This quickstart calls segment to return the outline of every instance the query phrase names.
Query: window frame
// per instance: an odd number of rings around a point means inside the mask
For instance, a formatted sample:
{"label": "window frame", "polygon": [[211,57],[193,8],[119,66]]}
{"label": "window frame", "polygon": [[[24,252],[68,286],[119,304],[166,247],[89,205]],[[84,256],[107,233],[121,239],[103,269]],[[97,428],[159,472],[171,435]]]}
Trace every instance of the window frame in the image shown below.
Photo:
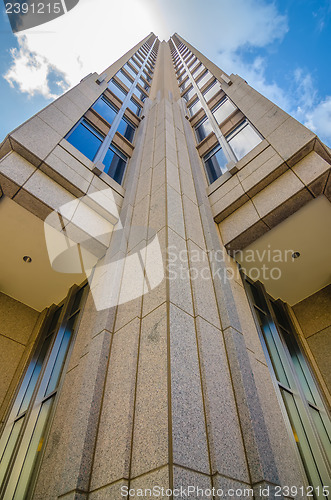
{"label": "window frame", "polygon": [[[42,431],[43,438],[41,450],[36,453],[24,495],[30,497],[34,490],[49,437],[52,424],[64,381],[65,376],[80,325],[88,294],[88,281],[84,280],[80,285],[73,285],[63,300],[57,305],[50,306],[38,330],[37,337],[34,347],[26,363],[25,368],[7,411],[4,427],[0,437],[1,441],[6,438],[6,429],[20,419],[24,419],[5,472],[4,479],[0,487],[0,494],[7,494],[7,489],[11,487],[12,495],[15,495],[34,434],[43,405],[48,401],[53,400]],[[77,319],[75,323],[55,389],[47,394],[48,385],[51,379],[58,355],[54,350],[58,342],[58,354],[61,347],[61,334],[63,339],[67,327],[71,319],[77,314]],[[43,347],[45,341],[48,337],[52,337],[48,346],[24,416],[23,417],[19,411],[33,375],[33,371]],[[83,289],[80,301],[76,309],[72,310],[75,303],[75,297]],[[53,317],[59,309],[59,315],[53,329],[51,329]],[[25,380],[33,361],[31,377]],[[4,450],[8,444],[11,434],[7,432],[7,439]],[[45,387],[45,393],[41,399],[39,393]],[[16,400],[22,392],[21,402]],[[49,365],[52,357],[55,358],[53,364]],[[36,401],[39,409],[36,414]],[[19,457],[20,450],[23,456]],[[11,475],[16,474],[16,479]]]}
{"label": "window frame", "polygon": [[[315,386],[315,396],[319,401],[319,409],[330,421],[330,415],[316,376],[311,365],[291,317],[286,303],[272,298],[266,291],[262,283],[258,281],[255,282],[240,270],[247,298],[257,330],[264,354],[266,358],[270,374],[292,446],[297,457],[303,477],[307,480],[305,486],[310,485],[309,473],[305,466],[305,460],[297,444],[291,422],[291,418],[284,401],[282,391],[291,394],[295,404],[316,466],[319,473],[322,485],[327,485],[321,476],[327,477],[327,457],[314,422],[309,412],[309,404],[294,366],[287,343],[283,336],[282,330],[285,326],[280,324],[272,305],[273,301],[280,306],[290,327],[290,333],[294,338],[305,361],[312,380]],[[276,341],[278,352],[283,363],[284,369],[288,379],[288,387],[278,380],[275,369],[256,310],[270,317],[273,326],[271,330]],[[257,305],[251,291],[251,287],[255,288],[265,304],[266,310]],[[313,497],[317,499],[314,489]],[[316,457],[319,462],[316,464]]]}
{"label": "window frame", "polygon": [[[84,115],[66,135],[65,138],[69,143],[72,146],[90,161],[92,161],[92,163],[105,139],[105,135],[98,131],[97,127],[88,120]],[[68,140],[73,132],[81,125],[83,124],[84,121],[88,126],[87,128],[85,124],[83,126],[88,130],[96,137],[101,140],[100,145],[95,154],[92,160],[91,160],[82,152]],[[99,133],[100,137],[98,135]]]}

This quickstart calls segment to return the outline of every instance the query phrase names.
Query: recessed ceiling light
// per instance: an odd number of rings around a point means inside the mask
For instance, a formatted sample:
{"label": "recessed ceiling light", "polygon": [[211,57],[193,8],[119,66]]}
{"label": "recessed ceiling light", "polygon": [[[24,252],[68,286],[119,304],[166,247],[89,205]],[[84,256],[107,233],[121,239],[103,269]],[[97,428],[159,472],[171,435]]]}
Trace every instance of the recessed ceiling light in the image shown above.
{"label": "recessed ceiling light", "polygon": [[23,261],[26,263],[30,263],[32,262],[32,258],[31,257],[26,255],[26,256],[23,257]]}
{"label": "recessed ceiling light", "polygon": [[298,251],[292,253],[292,258],[295,259],[299,258],[301,254],[299,253],[301,252],[296,252]]}

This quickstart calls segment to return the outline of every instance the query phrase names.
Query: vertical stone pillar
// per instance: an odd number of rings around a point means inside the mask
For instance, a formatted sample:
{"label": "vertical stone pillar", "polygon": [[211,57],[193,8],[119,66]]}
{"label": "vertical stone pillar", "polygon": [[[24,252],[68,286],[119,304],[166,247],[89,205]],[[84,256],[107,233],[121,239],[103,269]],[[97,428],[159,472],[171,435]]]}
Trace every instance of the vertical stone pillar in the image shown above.
{"label": "vertical stone pillar", "polygon": [[[139,254],[146,264],[151,256],[149,244],[156,234],[163,258],[165,279],[151,291],[147,279],[136,287],[136,299],[97,311],[90,294],[71,358],[40,476],[35,498],[110,500],[120,500],[127,489],[162,487],[171,489],[192,486],[203,488],[220,488],[226,493],[218,497],[227,498],[226,490],[254,487],[257,499],[260,485],[279,484],[279,463],[274,455],[275,443],[272,434],[275,424],[268,402],[260,403],[264,384],[271,391],[272,385],[255,327],[240,279],[226,280],[235,268],[231,259],[219,262],[216,276],[213,256],[216,251],[225,253],[211,213],[202,172],[191,128],[184,116],[168,44],[162,42],[149,100],[145,105],[144,116],[137,133],[136,146],[125,180],[125,195],[121,213],[122,236],[115,233],[102,264]],[[103,287],[105,299],[115,285],[106,274],[99,273],[92,284],[92,290]],[[284,437],[283,427],[276,435]],[[295,473],[287,476],[294,483]],[[127,285],[119,274],[123,289]],[[56,472],[52,477],[52,469],[56,463]]]}

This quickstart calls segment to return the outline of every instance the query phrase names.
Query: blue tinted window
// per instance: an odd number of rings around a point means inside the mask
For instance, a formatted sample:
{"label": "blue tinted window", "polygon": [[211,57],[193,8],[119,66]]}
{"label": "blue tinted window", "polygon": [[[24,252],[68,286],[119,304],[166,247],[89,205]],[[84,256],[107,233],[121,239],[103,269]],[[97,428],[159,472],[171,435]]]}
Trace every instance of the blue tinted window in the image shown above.
{"label": "blue tinted window", "polygon": [[196,135],[199,144],[199,142],[200,142],[212,132],[212,128],[210,123],[208,119],[206,118],[199,123],[195,129]]}
{"label": "blue tinted window", "polygon": [[116,75],[119,79],[125,85],[130,88],[133,82],[133,80],[132,80],[120,70]]}
{"label": "blue tinted window", "polygon": [[137,105],[133,99],[131,99],[128,104],[128,108],[132,110],[137,116],[140,116],[141,110],[142,109],[138,104]]}
{"label": "blue tinted window", "polygon": [[127,93],[126,92],[123,88],[118,85],[112,80],[111,80],[108,85],[108,88],[122,101],[123,101]]}
{"label": "blue tinted window", "polygon": [[124,66],[124,67],[126,70],[133,78],[134,79],[136,78],[137,74],[127,62]]}
{"label": "blue tinted window", "polygon": [[212,183],[224,173],[227,171],[226,166],[228,161],[223,151],[223,149],[218,146],[212,150],[209,154],[204,157],[205,166],[207,175],[210,183]]}
{"label": "blue tinted window", "polygon": [[201,109],[201,104],[199,99],[197,99],[189,108],[189,112],[191,117],[192,116],[200,109]]}
{"label": "blue tinted window", "polygon": [[106,119],[109,124],[111,124],[115,117],[118,111],[103,95],[93,106],[93,109],[99,113],[104,119]]}
{"label": "blue tinted window", "polygon": [[135,59],[131,58],[130,61],[131,64],[139,70],[140,68],[140,66]]}
{"label": "blue tinted window", "polygon": [[121,184],[124,174],[127,161],[127,157],[120,152],[115,146],[111,146],[108,151],[103,162],[105,166],[104,172],[114,179],[117,183]]}
{"label": "blue tinted window", "polygon": [[139,82],[142,87],[148,92],[149,92],[150,87],[141,77]]}
{"label": "blue tinted window", "polygon": [[185,94],[184,96],[183,94],[183,97],[186,101],[187,102],[192,98],[195,93],[195,90],[192,86]]}
{"label": "blue tinted window", "polygon": [[66,138],[69,142],[88,158],[89,158],[92,162],[104,138],[90,123],[83,119],[68,135]]}
{"label": "blue tinted window", "polygon": [[142,102],[146,99],[146,95],[142,92],[136,87],[135,86],[133,93],[134,91],[134,93]]}
{"label": "blue tinted window", "polygon": [[151,82],[151,77],[144,71],[143,75],[145,79],[149,82]]}
{"label": "blue tinted window", "polygon": [[121,133],[125,138],[131,142],[132,142],[134,135],[135,131],[135,127],[129,123],[126,119],[122,118],[122,119],[120,122],[117,132]]}
{"label": "blue tinted window", "polygon": [[226,138],[237,158],[239,160],[260,143],[262,139],[259,135],[247,121],[248,120],[244,120],[241,124],[236,127]]}

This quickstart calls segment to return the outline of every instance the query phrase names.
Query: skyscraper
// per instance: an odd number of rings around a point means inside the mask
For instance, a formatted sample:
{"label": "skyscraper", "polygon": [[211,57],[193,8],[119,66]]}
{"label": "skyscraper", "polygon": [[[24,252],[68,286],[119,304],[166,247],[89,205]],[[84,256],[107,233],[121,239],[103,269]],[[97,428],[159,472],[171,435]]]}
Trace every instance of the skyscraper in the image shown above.
{"label": "skyscraper", "polygon": [[307,498],[328,498],[329,476],[330,424],[327,406],[330,396],[328,344],[331,330],[330,295],[330,150],[317,136],[248,85],[239,75],[225,73],[177,34],[162,42],[152,33],[101,74],[92,74],[9,135],[0,147],[0,213],[3,241],[1,248],[1,380],[0,497],[6,499],[118,500],[130,496],[185,498]]}

